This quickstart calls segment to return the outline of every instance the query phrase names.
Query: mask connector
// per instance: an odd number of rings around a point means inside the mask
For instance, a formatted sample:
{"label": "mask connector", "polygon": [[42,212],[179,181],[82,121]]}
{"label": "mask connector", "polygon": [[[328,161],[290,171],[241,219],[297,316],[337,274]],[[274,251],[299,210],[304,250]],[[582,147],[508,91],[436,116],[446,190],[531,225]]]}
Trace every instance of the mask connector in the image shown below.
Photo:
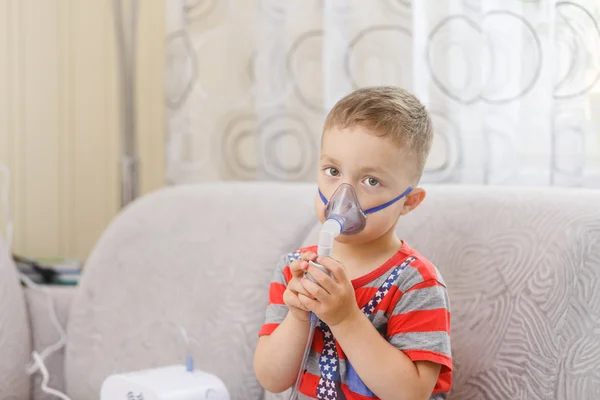
{"label": "mask connector", "polygon": [[335,237],[339,235],[343,229],[343,225],[340,221],[335,218],[330,218],[325,221],[322,227],[318,239],[318,243],[317,254],[320,256],[331,256]]}

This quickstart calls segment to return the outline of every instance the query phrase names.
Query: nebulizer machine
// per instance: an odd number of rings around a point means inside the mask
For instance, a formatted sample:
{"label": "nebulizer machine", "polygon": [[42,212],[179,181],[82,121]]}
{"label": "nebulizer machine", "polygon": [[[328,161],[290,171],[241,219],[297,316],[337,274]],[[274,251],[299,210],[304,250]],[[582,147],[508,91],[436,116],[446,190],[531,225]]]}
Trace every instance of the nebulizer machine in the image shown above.
{"label": "nebulizer machine", "polygon": [[101,388],[100,399],[105,400],[230,400],[230,395],[225,385],[217,376],[195,369],[193,356],[190,347],[190,341],[186,331],[181,325],[173,323],[179,330],[187,346],[187,352],[184,364],[112,375],[106,378]]}
{"label": "nebulizer machine", "polygon": [[187,362],[186,366],[178,365],[109,376],[104,382],[101,389],[101,400],[230,400],[229,394],[223,382],[216,376],[191,368]]}
{"label": "nebulizer machine", "polygon": [[[361,208],[354,186],[343,182],[336,190],[329,200],[323,194],[319,189],[318,193],[325,206],[325,220],[319,233],[317,252],[318,256],[331,256],[335,238],[341,234],[351,235],[359,233],[366,227],[367,215],[382,210],[395,203],[410,193],[413,187],[410,187],[397,197],[381,205],[364,210]],[[302,377],[312,345],[315,329],[319,320],[317,316],[310,312],[310,330],[301,365],[295,385],[289,400],[297,400]],[[331,276],[330,272],[322,265],[311,260],[310,264]],[[314,278],[306,271],[305,277],[318,284]]]}

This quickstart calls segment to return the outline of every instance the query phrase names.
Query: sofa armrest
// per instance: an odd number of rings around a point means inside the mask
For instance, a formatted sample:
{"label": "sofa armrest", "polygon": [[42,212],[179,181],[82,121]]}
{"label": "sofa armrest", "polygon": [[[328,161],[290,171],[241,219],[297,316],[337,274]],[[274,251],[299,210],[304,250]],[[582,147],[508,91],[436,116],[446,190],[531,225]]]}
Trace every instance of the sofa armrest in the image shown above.
{"label": "sofa armrest", "polygon": [[[25,295],[32,334],[32,343],[34,351],[41,352],[47,347],[57,342],[61,338],[50,318],[50,304],[46,295],[37,289],[25,288]],[[71,302],[77,287],[57,286],[44,287],[47,293],[51,296],[58,321],[66,332]],[[45,364],[50,376],[48,386],[59,391],[64,391],[65,387],[64,372],[64,348],[46,358]],[[44,393],[40,387],[42,374],[36,373],[32,381],[33,400],[54,400],[55,397]]]}

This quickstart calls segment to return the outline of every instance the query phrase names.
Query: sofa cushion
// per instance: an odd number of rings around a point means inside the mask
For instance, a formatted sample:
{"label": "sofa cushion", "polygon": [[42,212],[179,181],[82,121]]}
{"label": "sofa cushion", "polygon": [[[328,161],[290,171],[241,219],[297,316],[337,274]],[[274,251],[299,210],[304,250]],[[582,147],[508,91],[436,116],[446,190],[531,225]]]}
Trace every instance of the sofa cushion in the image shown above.
{"label": "sofa cushion", "polygon": [[31,348],[31,338],[23,292],[20,285],[15,266],[2,239],[0,238],[0,355],[0,399],[15,400],[22,400],[29,399],[30,393],[30,379],[26,372],[26,366],[30,360]]}
{"label": "sofa cushion", "polygon": [[77,400],[97,399],[102,382],[109,374],[183,363],[186,347],[176,325],[182,325],[189,334],[197,368],[213,373],[222,378],[230,390],[233,400],[262,399],[262,391],[253,373],[253,354],[258,332],[262,324],[268,297],[268,286],[277,261],[282,255],[297,246],[315,222],[313,208],[314,186],[270,183],[210,184],[169,188],[140,199],[124,211],[105,232],[87,262],[79,290],[73,300],[68,328],[69,341],[66,353],[66,380],[68,395]]}

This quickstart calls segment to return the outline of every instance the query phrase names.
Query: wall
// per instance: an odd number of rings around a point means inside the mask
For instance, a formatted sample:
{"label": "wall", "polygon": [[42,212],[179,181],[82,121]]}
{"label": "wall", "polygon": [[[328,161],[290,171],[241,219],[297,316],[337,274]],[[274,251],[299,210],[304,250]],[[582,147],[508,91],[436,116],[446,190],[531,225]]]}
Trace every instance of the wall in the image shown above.
{"label": "wall", "polygon": [[[15,229],[15,252],[31,256],[66,256],[85,257],[119,208],[119,135],[118,81],[112,0],[2,0],[0,4],[0,160],[10,167],[12,175],[11,199]],[[141,161],[141,191],[147,192],[163,185],[164,177],[163,57],[164,49],[164,0],[142,0],[140,13],[138,48],[138,108],[139,146]]]}

